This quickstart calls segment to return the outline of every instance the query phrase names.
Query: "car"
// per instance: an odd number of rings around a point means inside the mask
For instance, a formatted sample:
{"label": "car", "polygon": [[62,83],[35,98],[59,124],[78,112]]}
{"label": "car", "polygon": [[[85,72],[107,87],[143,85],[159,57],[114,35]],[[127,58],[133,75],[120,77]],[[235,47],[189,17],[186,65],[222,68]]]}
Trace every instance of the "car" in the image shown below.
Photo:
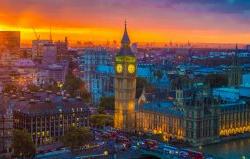
{"label": "car", "polygon": [[154,149],[156,149],[158,146],[158,141],[150,139],[146,139],[145,138],[144,143],[145,148]]}
{"label": "car", "polygon": [[120,143],[129,142],[130,142],[128,138],[124,136],[117,136],[116,138],[116,142]]}
{"label": "car", "polygon": [[137,146],[143,146],[145,143],[143,141],[139,141],[135,144],[137,144]]}
{"label": "car", "polygon": [[168,145],[164,146],[163,151],[169,154],[174,155],[178,155],[179,153],[179,152],[178,148],[170,146],[166,146]]}
{"label": "car", "polygon": [[201,152],[196,151],[188,149],[182,149],[182,151],[186,151],[189,155],[189,158],[196,159],[203,159],[204,157],[203,153]]}
{"label": "car", "polygon": [[214,159],[216,157],[212,157],[214,156],[208,154],[204,154],[204,158],[207,159]]}
{"label": "car", "polygon": [[126,149],[125,145],[121,144],[116,144],[115,146],[115,150],[118,151],[125,151]]}
{"label": "car", "polygon": [[185,151],[180,151],[179,154],[180,157],[185,159],[189,157],[189,153]]}
{"label": "car", "polygon": [[130,147],[132,148],[130,149],[134,150],[138,150],[138,147],[134,145]]}

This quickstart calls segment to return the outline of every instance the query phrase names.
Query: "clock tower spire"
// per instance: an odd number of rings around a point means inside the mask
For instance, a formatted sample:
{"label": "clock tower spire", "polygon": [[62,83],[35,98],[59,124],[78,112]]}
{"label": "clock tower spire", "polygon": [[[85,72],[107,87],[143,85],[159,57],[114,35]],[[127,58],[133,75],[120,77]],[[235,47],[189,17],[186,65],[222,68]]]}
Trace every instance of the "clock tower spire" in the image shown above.
{"label": "clock tower spire", "polygon": [[134,54],[131,49],[130,46],[130,42],[131,44],[127,29],[127,22],[125,21],[124,33],[121,41],[121,47],[119,52],[117,53],[122,56],[128,55],[129,56],[134,56]]}
{"label": "clock tower spire", "polygon": [[115,77],[114,81],[115,85],[115,106],[114,123],[114,127],[118,129],[120,129],[124,131],[134,131],[135,129],[135,103],[136,81],[136,58],[130,47],[130,39],[128,35],[127,26],[127,24],[125,20],[125,24],[124,33],[121,41],[121,45],[120,49],[115,58]]}

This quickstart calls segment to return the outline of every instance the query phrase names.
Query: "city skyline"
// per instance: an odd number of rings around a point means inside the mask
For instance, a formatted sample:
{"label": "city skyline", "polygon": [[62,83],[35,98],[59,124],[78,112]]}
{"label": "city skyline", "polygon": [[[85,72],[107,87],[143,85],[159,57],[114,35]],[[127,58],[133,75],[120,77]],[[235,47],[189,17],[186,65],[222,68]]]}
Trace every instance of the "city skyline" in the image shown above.
{"label": "city skyline", "polygon": [[175,1],[171,0],[161,0],[157,1],[149,0],[139,0],[135,2],[130,0],[121,1],[109,0],[104,2],[99,0],[89,1],[81,1],[77,0],[69,1],[56,0],[52,2],[47,0],[43,1],[25,0],[26,1],[6,0],[2,0],[0,8],[0,16],[2,20],[0,20],[0,30],[20,30],[22,43],[28,43],[35,38],[33,27],[41,37],[41,39],[48,39],[51,30],[54,40],[62,39],[67,35],[71,41],[87,41],[102,42],[115,40],[119,41],[122,34],[120,29],[123,25],[123,21],[127,19],[130,30],[130,36],[133,42],[179,42],[183,43],[188,41],[196,43],[198,42],[205,43],[248,43],[250,38],[250,31],[249,26],[250,22],[249,9],[250,3],[242,0],[226,0],[218,1],[212,0],[208,1],[200,0],[195,0],[189,1],[179,0]]}
{"label": "city skyline", "polygon": [[250,36],[249,19],[250,3],[242,0],[135,0],[115,0],[45,0],[41,1],[35,0],[2,0],[0,8],[0,149],[0,158],[18,158],[50,159],[59,158],[69,159],[84,158],[113,158],[126,159],[132,157],[138,159],[148,158],[205,159],[214,159],[218,158],[231,159],[240,158],[245,159],[250,157]]}

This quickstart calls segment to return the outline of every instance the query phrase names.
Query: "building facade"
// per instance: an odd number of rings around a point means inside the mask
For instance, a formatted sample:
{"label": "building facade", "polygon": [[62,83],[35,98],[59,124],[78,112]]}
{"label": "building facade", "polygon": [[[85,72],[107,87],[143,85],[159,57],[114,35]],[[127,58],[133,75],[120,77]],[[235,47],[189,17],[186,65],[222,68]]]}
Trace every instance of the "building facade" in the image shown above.
{"label": "building facade", "polygon": [[41,40],[37,39],[39,40],[33,40],[32,43],[32,57],[33,59],[37,59],[41,60],[43,56],[43,53],[44,45],[51,44],[51,41],[49,40]]}
{"label": "building facade", "polygon": [[[176,139],[185,141],[194,146],[203,145],[219,142],[232,136],[236,137],[238,136],[250,134],[250,112],[249,97],[245,100],[239,99],[234,101],[228,100],[223,100],[222,98],[210,95],[203,95],[195,91],[197,89],[193,87],[191,88],[193,93],[182,96],[182,103],[175,101],[155,102],[147,102],[146,98],[142,101],[140,96],[135,110],[136,116],[136,131],[141,132],[149,132],[155,134],[162,134],[165,140]],[[179,93],[179,89],[176,93]]]}
{"label": "building facade", "polygon": [[37,145],[41,145],[53,143],[59,140],[60,137],[72,126],[80,127],[83,126],[89,126],[89,122],[90,112],[87,105],[78,97],[74,98],[70,98],[66,96],[59,95],[60,93],[55,94],[51,92],[48,93],[44,92],[39,92],[34,94],[30,98],[30,95],[20,97],[16,97],[16,99],[12,100],[14,110],[13,111],[14,129],[24,129],[28,131],[32,136],[33,142]]}
{"label": "building facade", "polygon": [[135,104],[136,82],[136,58],[130,47],[130,40],[127,32],[126,23],[125,25],[125,29],[123,37],[121,42],[121,46],[120,50],[116,56],[115,59],[115,77],[114,81],[115,85],[115,106],[114,123],[114,127],[126,131],[134,131],[135,129]]}
{"label": "building facade", "polygon": [[66,36],[64,41],[59,41],[55,42],[55,43],[57,50],[57,60],[59,61],[64,60],[69,58],[68,47],[68,39]]}
{"label": "building facade", "polygon": [[42,60],[42,64],[46,66],[47,65],[51,65],[56,63],[57,55],[57,46],[54,44],[50,43],[48,44],[44,44],[43,47],[42,56],[43,54]]}
{"label": "building facade", "polygon": [[13,132],[13,117],[12,112],[8,107],[8,101],[6,96],[0,96],[1,100],[0,117],[0,158],[6,158],[4,157],[10,158],[12,151],[12,147],[11,149],[12,144]]}
{"label": "building facade", "polygon": [[37,39],[39,40],[33,40],[32,43],[32,58],[35,59],[41,60],[43,56],[43,51],[44,53],[43,48],[44,50],[44,45],[51,44],[51,41],[49,40],[41,40]]}
{"label": "building facade", "polygon": [[98,70],[102,70],[107,68],[105,67],[111,64],[111,59],[110,55],[105,49],[101,48],[96,48],[98,49],[88,49],[83,52],[83,55],[80,56],[80,61],[81,77],[82,80],[85,81],[87,89],[91,94],[91,99],[93,104],[98,104],[102,96],[108,96],[113,95],[113,82],[109,82],[113,80],[113,76],[108,73],[103,72]]}
{"label": "building facade", "polygon": [[224,103],[219,112],[219,135],[227,137],[227,136],[231,136],[239,134],[243,134],[249,132],[250,132],[250,109],[249,105],[244,101],[240,100],[236,102],[234,103],[236,104],[228,103]]}
{"label": "building facade", "polygon": [[4,50],[5,51],[7,50],[8,51],[12,54],[18,54],[20,50],[20,31],[0,31],[0,51]]}
{"label": "building facade", "polygon": [[136,131],[139,132],[149,132],[155,134],[163,134],[164,140],[168,140],[172,138],[177,139],[184,139],[185,132],[184,129],[184,113],[177,110],[174,106],[172,102],[151,102],[153,103],[138,104],[136,107]]}
{"label": "building facade", "polygon": [[195,145],[200,145],[212,143],[217,141],[219,136],[218,137],[219,127],[219,119],[218,121],[219,115],[220,103],[208,96],[204,97],[205,96],[197,97],[196,98],[196,94],[193,94],[192,98],[185,100],[183,108],[184,116],[183,121],[184,123],[183,128],[185,131],[184,140],[189,142],[190,144]]}
{"label": "building facade", "polygon": [[232,87],[239,87],[241,85],[242,81],[242,69],[240,65],[239,57],[238,52],[238,48],[236,45],[235,55],[234,55],[232,64],[229,68],[228,73],[228,85]]}
{"label": "building facade", "polygon": [[[123,131],[161,134],[165,140],[175,139],[185,141],[192,145],[196,146],[219,142],[232,136],[237,137],[243,135],[250,135],[250,100],[249,95],[247,92],[248,88],[245,86],[243,92],[237,91],[237,98],[231,95],[229,96],[232,98],[227,98],[227,93],[218,89],[214,89],[214,91],[206,84],[197,79],[181,76],[179,80],[175,79],[173,85],[175,85],[175,98],[171,99],[168,101],[147,100],[144,90],[141,96],[135,104],[136,76],[136,58],[130,48],[130,41],[127,32],[126,25],[125,27],[125,31],[122,39],[120,52],[115,56],[115,104],[114,127]],[[229,75],[229,85],[237,88],[241,83],[241,69],[237,57],[234,58],[232,69]],[[237,48],[236,50],[235,56],[237,56]]]}

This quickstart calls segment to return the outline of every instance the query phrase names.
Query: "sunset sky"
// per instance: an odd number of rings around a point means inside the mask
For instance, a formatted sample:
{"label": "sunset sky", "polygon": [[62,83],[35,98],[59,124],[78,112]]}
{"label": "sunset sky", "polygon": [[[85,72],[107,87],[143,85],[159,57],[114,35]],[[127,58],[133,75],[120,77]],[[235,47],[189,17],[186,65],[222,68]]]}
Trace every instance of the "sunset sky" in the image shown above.
{"label": "sunset sky", "polygon": [[105,41],[120,40],[123,32],[124,19],[128,20],[128,31],[133,42],[167,42],[171,41],[176,42],[208,42],[231,43],[250,43],[250,0],[1,0],[0,11],[0,30],[21,30],[21,41],[25,42],[35,38],[32,27],[36,28],[36,30],[43,40],[49,37],[49,29],[51,25],[54,40],[62,39],[67,35],[70,40],[74,41],[78,40],[83,41]]}

